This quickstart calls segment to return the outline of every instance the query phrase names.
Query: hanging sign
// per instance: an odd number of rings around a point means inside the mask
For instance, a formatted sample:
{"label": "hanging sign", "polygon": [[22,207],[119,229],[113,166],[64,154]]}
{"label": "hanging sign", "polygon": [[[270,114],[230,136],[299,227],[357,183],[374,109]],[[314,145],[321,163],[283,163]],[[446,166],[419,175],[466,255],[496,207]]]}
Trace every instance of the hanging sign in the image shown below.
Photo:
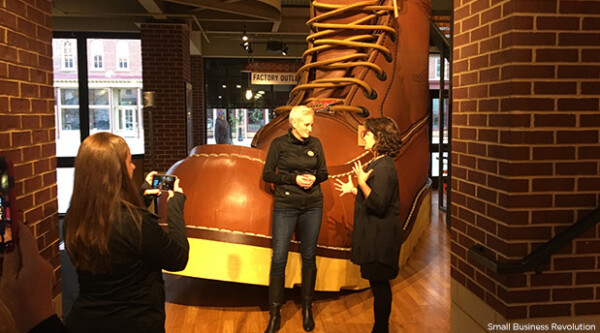
{"label": "hanging sign", "polygon": [[295,73],[291,72],[251,72],[251,84],[256,85],[295,85],[297,82],[295,78]]}

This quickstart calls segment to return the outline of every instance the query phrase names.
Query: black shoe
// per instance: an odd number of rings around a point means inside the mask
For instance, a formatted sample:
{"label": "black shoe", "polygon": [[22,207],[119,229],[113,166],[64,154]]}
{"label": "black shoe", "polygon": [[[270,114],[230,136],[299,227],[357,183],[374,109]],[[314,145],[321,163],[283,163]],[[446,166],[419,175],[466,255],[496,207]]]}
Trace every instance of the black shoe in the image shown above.
{"label": "black shoe", "polygon": [[303,328],[307,333],[313,330],[315,326],[314,320],[312,312],[312,303],[314,294],[314,290],[316,277],[316,269],[310,270],[302,270],[302,306]]}
{"label": "black shoe", "polygon": [[284,277],[271,277],[269,287],[269,305],[270,317],[268,325],[264,333],[273,333],[277,332],[280,328],[281,322],[281,315],[280,310],[283,303],[284,281]]}

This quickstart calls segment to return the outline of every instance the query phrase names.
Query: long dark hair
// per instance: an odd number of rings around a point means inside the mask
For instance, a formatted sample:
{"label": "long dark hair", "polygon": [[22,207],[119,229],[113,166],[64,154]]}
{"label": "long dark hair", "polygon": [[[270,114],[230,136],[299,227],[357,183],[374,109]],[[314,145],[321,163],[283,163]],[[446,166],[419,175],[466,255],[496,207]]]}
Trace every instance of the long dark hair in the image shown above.
{"label": "long dark hair", "polygon": [[372,149],[375,155],[387,155],[394,158],[399,152],[401,145],[401,137],[396,123],[390,117],[384,117],[382,118],[370,118],[365,121],[365,129],[373,133],[376,141]]}
{"label": "long dark hair", "polygon": [[128,145],[123,138],[106,132],[100,132],[88,137],[82,142],[75,160],[75,168],[73,192],[69,208],[65,217],[65,242],[67,251],[76,268],[96,274],[110,272],[109,239],[110,233],[115,224],[121,220],[118,216],[122,207],[126,207],[132,217],[137,228],[141,230],[142,203],[128,172],[126,161],[130,153]]}

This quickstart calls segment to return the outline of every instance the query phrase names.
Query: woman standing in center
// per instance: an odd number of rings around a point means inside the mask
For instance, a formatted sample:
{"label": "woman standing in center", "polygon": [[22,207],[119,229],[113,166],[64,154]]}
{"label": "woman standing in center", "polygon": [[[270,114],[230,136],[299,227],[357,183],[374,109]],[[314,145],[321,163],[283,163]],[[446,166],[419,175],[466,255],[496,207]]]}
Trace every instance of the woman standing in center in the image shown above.
{"label": "woman standing in center", "polygon": [[324,155],[320,140],[310,136],[314,120],[314,110],[305,106],[295,106],[289,113],[290,128],[287,134],[274,139],[269,149],[263,172],[263,181],[275,184],[274,203],[272,222],[272,246],[273,250],[270,273],[269,296],[270,318],[266,333],[279,331],[281,320],[280,309],[282,305],[285,276],[285,270],[291,238],[298,223],[301,242],[300,248],[302,260],[302,305],[303,325],[304,331],[311,331],[315,328],[312,313],[312,304],[316,275],[316,249],[323,211],[323,200],[320,183],[328,179],[328,174]]}
{"label": "woman standing in center", "polygon": [[391,118],[370,118],[365,121],[365,130],[362,134],[365,142],[365,149],[373,153],[374,157],[365,171],[360,162],[355,163],[353,170],[359,184],[355,188],[350,175],[346,183],[338,179],[335,188],[343,194],[351,193],[355,195],[354,226],[352,243],[351,262],[360,265],[361,276],[369,281],[374,298],[374,320],[373,333],[389,333],[389,319],[391,311],[392,293],[389,281],[395,278],[399,271],[399,255],[402,243],[403,231],[400,216],[399,184],[397,170],[393,159],[399,152],[401,145],[401,138],[396,124]]}

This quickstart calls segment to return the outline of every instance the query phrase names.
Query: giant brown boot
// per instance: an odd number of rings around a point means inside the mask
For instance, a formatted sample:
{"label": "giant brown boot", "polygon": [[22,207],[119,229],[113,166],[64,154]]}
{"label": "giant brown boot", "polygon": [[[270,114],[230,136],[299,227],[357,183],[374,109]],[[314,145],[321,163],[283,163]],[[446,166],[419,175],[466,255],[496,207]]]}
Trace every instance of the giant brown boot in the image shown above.
{"label": "giant brown boot", "polygon": [[[353,204],[350,196],[339,197],[333,185],[335,178],[348,179],[354,161],[369,162],[373,157],[357,144],[359,126],[369,117],[389,117],[395,120],[402,136],[403,145],[395,161],[400,181],[401,218],[404,235],[408,237],[427,187],[430,159],[428,130],[429,114],[428,65],[430,0],[322,0],[311,4],[309,44],[304,54],[304,63],[297,74],[299,83],[291,92],[288,104],[276,109],[278,116],[258,132],[253,141],[253,148],[225,145],[204,145],[195,147],[190,156],[172,167],[169,172],[178,175],[187,197],[185,217],[190,245],[190,257],[195,257],[182,274],[220,280],[260,284],[268,278],[228,271],[232,269],[252,269],[256,262],[268,267],[270,252],[257,250],[252,252],[238,250],[236,246],[250,246],[263,249],[270,247],[272,200],[272,185],[262,182],[262,170],[271,140],[288,132],[288,111],[295,105],[308,104],[316,110],[312,135],[321,141],[327,163],[330,180],[322,183],[324,211],[317,250],[322,259],[347,258],[351,247],[353,224]],[[216,243],[214,254],[220,256],[220,263],[235,257],[240,263],[233,266],[214,266],[202,253]],[[324,288],[356,288],[361,281],[358,274],[355,282],[340,278],[339,285],[318,284]],[[346,272],[353,269],[350,265],[339,270]],[[216,269],[205,270],[206,264]]]}
{"label": "giant brown boot", "polygon": [[276,332],[280,329],[281,321],[281,312],[280,310],[283,303],[284,283],[284,277],[271,277],[269,285],[269,310],[270,318],[265,333],[272,333]]}

